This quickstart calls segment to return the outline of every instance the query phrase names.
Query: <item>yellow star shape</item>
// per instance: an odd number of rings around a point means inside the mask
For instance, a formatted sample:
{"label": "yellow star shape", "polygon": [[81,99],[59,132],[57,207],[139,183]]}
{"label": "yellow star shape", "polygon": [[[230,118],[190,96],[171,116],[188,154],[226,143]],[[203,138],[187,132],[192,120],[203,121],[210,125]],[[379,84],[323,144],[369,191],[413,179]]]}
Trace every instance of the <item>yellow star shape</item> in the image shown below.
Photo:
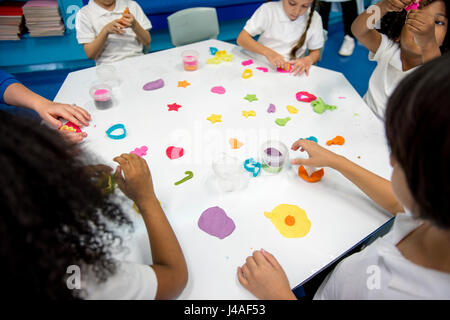
{"label": "yellow star shape", "polygon": [[254,116],[252,117],[256,116],[256,112],[253,110],[249,110],[251,111],[242,111],[242,115],[246,118],[250,117],[248,116]]}
{"label": "yellow star shape", "polygon": [[191,84],[185,80],[181,81],[178,81],[178,87],[182,87],[185,88]]}
{"label": "yellow star shape", "polygon": [[208,119],[211,123],[215,124],[214,123],[218,122],[222,122],[221,117],[221,115],[212,114],[212,115],[207,118],[207,121]]}

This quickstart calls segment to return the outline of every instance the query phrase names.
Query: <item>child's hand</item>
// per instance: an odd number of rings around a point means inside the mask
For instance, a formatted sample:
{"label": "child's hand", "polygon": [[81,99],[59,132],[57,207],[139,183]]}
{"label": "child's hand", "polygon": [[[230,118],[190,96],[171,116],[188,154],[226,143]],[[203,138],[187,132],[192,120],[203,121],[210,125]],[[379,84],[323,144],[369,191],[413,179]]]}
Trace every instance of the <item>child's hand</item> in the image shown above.
{"label": "child's hand", "polygon": [[[147,200],[155,197],[152,179],[150,171],[146,161],[135,154],[122,154],[122,155],[114,158],[113,161],[120,163],[114,174],[118,186],[126,196],[133,200],[138,206]],[[123,170],[124,177],[121,175]]]}
{"label": "child's hand", "polygon": [[313,141],[305,140],[298,140],[292,145],[291,149],[295,151],[299,149],[308,153],[309,157],[308,159],[299,158],[291,160],[291,164],[298,165],[305,165],[315,167],[332,167],[334,163],[338,158],[338,155],[322,147]]}
{"label": "child's hand", "polygon": [[306,56],[289,62],[293,67],[292,72],[295,75],[302,75],[304,71],[307,76],[309,75],[309,70],[311,66],[313,63],[310,57]]}
{"label": "child's hand", "polygon": [[292,293],[286,274],[273,255],[261,249],[260,251],[254,251],[253,256],[248,257],[245,264],[241,267],[238,267],[238,271],[237,273],[239,282],[248,290],[258,298],[260,299],[267,300],[296,299],[295,295]]}
{"label": "child's hand", "polygon": [[385,9],[389,12],[400,12],[406,8],[408,6],[413,3],[416,3],[416,1],[410,0],[382,0],[380,3],[381,5],[385,7]]}
{"label": "child's hand", "polygon": [[134,16],[130,13],[124,13],[121,19],[119,19],[120,24],[125,28],[132,27],[130,28],[134,29],[136,25],[136,20]]}
{"label": "child's hand", "polygon": [[287,69],[287,64],[283,57],[283,56],[272,50],[270,50],[265,56],[270,63],[277,68]]}
{"label": "child's hand", "polygon": [[438,46],[436,41],[435,32],[435,17],[427,13],[422,10],[409,10],[405,23],[407,29],[414,35],[414,39],[418,46],[422,49],[426,48],[430,46],[436,47]]}
{"label": "child's hand", "polygon": [[120,19],[116,19],[105,25],[104,29],[107,33],[108,34],[124,34],[126,31],[122,29],[124,28],[122,24]]}

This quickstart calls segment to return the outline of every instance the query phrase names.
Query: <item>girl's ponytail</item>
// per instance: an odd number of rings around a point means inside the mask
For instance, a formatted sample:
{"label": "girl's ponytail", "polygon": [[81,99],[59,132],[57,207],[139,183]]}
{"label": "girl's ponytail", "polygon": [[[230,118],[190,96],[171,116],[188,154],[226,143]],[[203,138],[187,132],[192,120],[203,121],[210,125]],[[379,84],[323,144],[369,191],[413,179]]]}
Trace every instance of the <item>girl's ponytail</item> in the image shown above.
{"label": "girl's ponytail", "polygon": [[306,28],[304,32],[295,46],[291,49],[290,54],[290,59],[293,60],[296,58],[296,54],[297,50],[301,48],[304,44],[306,39],[307,32],[311,24],[313,15],[314,15],[315,8],[317,4],[318,0],[314,0],[311,6],[310,12],[306,26]]}

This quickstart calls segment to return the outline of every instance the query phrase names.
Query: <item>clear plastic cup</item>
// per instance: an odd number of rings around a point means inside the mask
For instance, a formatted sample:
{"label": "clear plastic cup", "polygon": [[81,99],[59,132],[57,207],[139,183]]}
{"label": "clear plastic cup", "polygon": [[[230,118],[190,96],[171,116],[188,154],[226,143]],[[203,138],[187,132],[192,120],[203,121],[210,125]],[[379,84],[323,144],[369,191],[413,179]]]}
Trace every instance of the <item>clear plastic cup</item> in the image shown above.
{"label": "clear plastic cup", "polygon": [[217,182],[220,188],[221,189],[226,192],[231,192],[238,189],[240,187],[242,180],[242,163],[236,158],[230,156],[225,153],[220,153],[214,160],[213,158],[212,167],[217,179]]}
{"label": "clear plastic cup", "polygon": [[198,69],[198,52],[194,50],[184,50],[181,55],[183,62],[184,70],[189,71],[194,71]]}
{"label": "clear plastic cup", "polygon": [[260,156],[262,164],[262,168],[266,171],[270,173],[277,173],[281,172],[284,166],[288,160],[288,150],[286,146],[281,142],[273,140],[270,140],[262,144],[260,151]]}
{"label": "clear plastic cup", "polygon": [[98,66],[97,65],[96,70],[97,76],[100,82],[103,83],[110,85],[112,87],[120,85],[120,79],[118,75],[114,66],[106,64],[102,64]]}
{"label": "clear plastic cup", "polygon": [[112,89],[108,84],[102,83],[96,83],[91,86],[91,87],[89,92],[94,101],[95,104],[98,109],[107,109],[111,107],[112,107],[113,103],[112,96]]}

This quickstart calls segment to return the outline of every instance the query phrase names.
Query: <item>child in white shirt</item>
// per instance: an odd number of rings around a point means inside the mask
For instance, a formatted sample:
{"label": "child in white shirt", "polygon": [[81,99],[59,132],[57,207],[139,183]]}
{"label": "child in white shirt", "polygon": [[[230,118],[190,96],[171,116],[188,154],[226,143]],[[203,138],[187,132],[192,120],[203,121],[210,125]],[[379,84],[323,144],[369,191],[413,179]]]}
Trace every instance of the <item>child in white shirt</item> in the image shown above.
{"label": "child in white shirt", "polygon": [[[301,75],[304,71],[308,76],[310,67],[320,59],[320,50],[324,44],[323,29],[320,15],[314,9],[318,0],[282,0],[274,2],[268,2],[261,5],[247,22],[237,39],[237,43],[245,49],[252,52],[263,55],[273,66],[287,70],[289,69],[288,63],[292,65],[292,73]],[[252,38],[259,35],[258,42]],[[309,50],[309,54],[305,56],[306,50]]]}
{"label": "child in white shirt", "polygon": [[[410,10],[406,13],[405,8],[412,4],[412,0],[383,0],[375,5],[370,7],[355,20],[352,26],[352,32],[361,43],[370,51],[369,59],[378,63],[370,78],[368,90],[364,97],[365,101],[378,118],[383,119],[387,100],[400,81],[416,67],[445,53],[450,48],[449,39],[447,35],[447,14],[449,0],[422,0],[418,10]],[[373,24],[381,22],[380,32],[373,28]]]}
{"label": "child in white shirt", "polygon": [[144,54],[144,50],[148,51],[151,40],[150,31],[152,25],[140,6],[134,1],[126,0],[90,0],[88,4],[78,11],[76,18],[77,41],[84,46],[83,47],[88,58],[96,60],[96,64],[115,62],[126,58]]}
{"label": "child in white shirt", "polygon": [[[305,150],[309,155],[309,159],[294,159],[291,163],[321,167],[329,167],[337,170],[354,183],[382,208],[396,215],[393,228],[385,237],[378,239],[363,250],[341,261],[323,283],[315,295],[315,299],[450,299],[450,210],[448,195],[450,191],[450,149],[450,104],[450,56],[446,55],[430,62],[419,68],[405,78],[390,97],[386,111],[386,135],[391,151],[390,161],[393,168],[391,181],[386,180],[311,141],[305,140],[295,141],[292,150]],[[284,271],[272,255],[263,250],[254,252],[238,270],[238,279],[243,286],[260,299],[295,299]]]}

